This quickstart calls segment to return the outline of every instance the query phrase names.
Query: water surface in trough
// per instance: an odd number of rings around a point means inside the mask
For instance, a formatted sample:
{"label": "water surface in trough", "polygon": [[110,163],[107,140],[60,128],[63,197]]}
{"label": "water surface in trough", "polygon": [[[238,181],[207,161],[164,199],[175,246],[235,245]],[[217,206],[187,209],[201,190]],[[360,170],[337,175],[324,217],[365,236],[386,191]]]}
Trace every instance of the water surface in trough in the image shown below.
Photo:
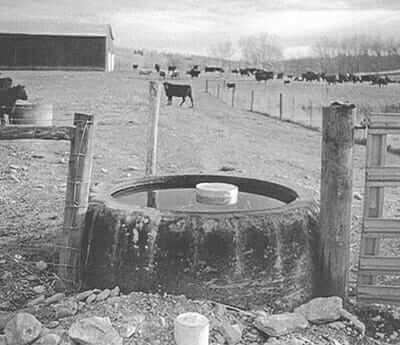
{"label": "water surface in trough", "polygon": [[[196,192],[195,188],[171,188],[169,189],[154,189],[146,191],[141,190],[140,192],[126,191],[127,192],[121,191],[114,195],[113,197],[120,202],[130,205],[137,205],[143,207],[149,206],[166,210],[191,211],[200,211],[204,212],[248,210],[260,210],[283,206],[285,203],[275,199],[262,195],[250,193],[242,192],[239,191],[237,203],[232,205],[211,205],[200,203],[196,201]],[[149,205],[149,198],[152,193],[153,195],[153,200],[155,200],[155,204]]]}

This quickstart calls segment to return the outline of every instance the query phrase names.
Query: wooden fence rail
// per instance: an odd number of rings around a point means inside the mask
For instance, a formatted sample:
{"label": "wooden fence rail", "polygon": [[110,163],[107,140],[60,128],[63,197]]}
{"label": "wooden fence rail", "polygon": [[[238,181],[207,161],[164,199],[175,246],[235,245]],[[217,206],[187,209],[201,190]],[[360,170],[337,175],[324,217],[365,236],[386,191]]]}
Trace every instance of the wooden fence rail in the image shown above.
{"label": "wooden fence rail", "polygon": [[385,187],[400,186],[400,167],[386,166],[387,134],[400,134],[400,114],[370,114],[367,138],[365,186],[364,207],[362,227],[357,290],[357,297],[359,301],[381,303],[400,303],[400,286],[388,286],[380,284],[377,277],[381,275],[400,275],[400,256],[390,257],[381,255],[381,239],[400,239],[400,219],[384,218],[384,195]]}
{"label": "wooden fence rail", "polygon": [[45,126],[7,125],[7,121],[2,121],[0,128],[0,140],[34,139],[57,140],[64,140],[71,141],[67,183],[64,214],[63,235],[63,243],[59,255],[59,276],[63,281],[69,285],[74,285],[80,281],[81,265],[81,245],[85,219],[88,205],[88,201],[92,164],[92,153],[94,130],[94,115],[76,114],[74,116],[73,126],[66,126],[62,127],[52,126]]}

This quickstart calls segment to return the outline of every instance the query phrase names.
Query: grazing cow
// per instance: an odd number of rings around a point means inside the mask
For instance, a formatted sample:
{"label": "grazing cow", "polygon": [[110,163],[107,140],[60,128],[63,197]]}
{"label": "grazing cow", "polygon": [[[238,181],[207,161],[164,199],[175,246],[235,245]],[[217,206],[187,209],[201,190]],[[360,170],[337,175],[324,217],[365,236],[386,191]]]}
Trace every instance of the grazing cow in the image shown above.
{"label": "grazing cow", "polygon": [[277,79],[283,79],[284,75],[285,74],[281,72],[277,74]]}
{"label": "grazing cow", "polygon": [[132,67],[135,71],[138,67],[138,64],[133,64]]}
{"label": "grazing cow", "polygon": [[171,105],[172,103],[172,98],[175,97],[182,97],[182,102],[180,103],[180,107],[185,101],[188,96],[191,101],[191,107],[193,107],[194,106],[192,94],[192,89],[190,85],[181,85],[173,84],[166,82],[163,83],[168,102],[167,105]]}
{"label": "grazing cow", "polygon": [[11,88],[12,86],[12,79],[9,77],[5,77],[7,78],[0,78],[0,89],[7,88]]}
{"label": "grazing cow", "polygon": [[234,74],[239,74],[240,72],[240,70],[238,69],[234,69],[230,72]]}
{"label": "grazing cow", "polygon": [[273,79],[274,75],[274,73],[272,72],[258,70],[258,71],[255,72],[255,77],[256,81],[263,81],[267,82],[267,80],[272,79]]}
{"label": "grazing cow", "polygon": [[291,82],[291,80],[289,79],[284,79],[284,84],[290,84]]}
{"label": "grazing cow", "polygon": [[201,72],[200,70],[192,69],[186,72],[186,73],[190,75],[192,77],[190,78],[198,77],[199,77],[199,76]]}
{"label": "grazing cow", "polygon": [[388,80],[385,78],[379,77],[377,77],[372,80],[372,85],[378,85],[380,87],[388,85]]}
{"label": "grazing cow", "polygon": [[161,76],[164,80],[166,77],[166,72],[161,70],[159,72],[160,78]]}
{"label": "grazing cow", "polygon": [[230,82],[226,83],[226,87],[229,89],[233,89],[236,88],[236,84],[234,83],[228,83]]}
{"label": "grazing cow", "polygon": [[324,78],[328,84],[329,85],[331,85],[336,84],[336,83],[338,80],[336,75],[326,75]]}
{"label": "grazing cow", "polygon": [[245,69],[240,68],[240,75],[243,76],[250,76],[250,73],[248,69],[247,68]]}
{"label": "grazing cow", "polygon": [[161,68],[160,69],[160,65],[159,64],[155,64],[154,67],[157,73],[159,73]]}
{"label": "grazing cow", "polygon": [[317,73],[310,71],[305,72],[307,73],[302,73],[301,78],[302,76],[302,80],[307,81],[319,81],[320,77],[321,76]]}
{"label": "grazing cow", "polygon": [[376,78],[372,75],[362,75],[361,78],[361,82],[371,82]]}
{"label": "grazing cow", "polygon": [[28,98],[26,91],[24,86],[20,85],[17,85],[17,86],[9,88],[0,89],[0,117],[4,114],[9,114],[13,112],[15,105],[16,101],[20,99],[21,100],[27,100]]}
{"label": "grazing cow", "polygon": [[175,71],[177,67],[175,66],[168,66],[168,72],[174,72]]}
{"label": "grazing cow", "polygon": [[206,66],[205,69],[206,74],[208,72],[217,72],[224,73],[224,69],[220,67],[210,67]]}

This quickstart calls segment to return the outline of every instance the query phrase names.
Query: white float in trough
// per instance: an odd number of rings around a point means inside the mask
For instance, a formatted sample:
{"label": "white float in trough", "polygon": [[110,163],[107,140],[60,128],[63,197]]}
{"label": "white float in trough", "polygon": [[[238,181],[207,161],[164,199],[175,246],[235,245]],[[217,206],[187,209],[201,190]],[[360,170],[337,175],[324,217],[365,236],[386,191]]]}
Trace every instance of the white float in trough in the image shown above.
{"label": "white float in trough", "polygon": [[224,183],[200,183],[196,185],[196,201],[200,203],[212,205],[229,205],[236,204],[238,200],[238,188],[236,185]]}

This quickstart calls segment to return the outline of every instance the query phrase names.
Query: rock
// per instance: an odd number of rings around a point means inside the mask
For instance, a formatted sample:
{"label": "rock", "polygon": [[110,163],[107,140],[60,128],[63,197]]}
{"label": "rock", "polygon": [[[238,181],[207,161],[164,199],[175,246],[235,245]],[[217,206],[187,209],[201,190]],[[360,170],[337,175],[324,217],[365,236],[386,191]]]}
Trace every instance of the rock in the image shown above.
{"label": "rock", "polygon": [[47,269],[48,268],[48,264],[45,262],[41,260],[41,261],[36,262],[36,264],[35,265],[38,270],[43,271]]}
{"label": "rock", "polygon": [[40,338],[32,344],[35,345],[58,345],[61,341],[61,337],[55,334],[50,333]]}
{"label": "rock", "polygon": [[254,327],[266,334],[270,336],[276,337],[290,333],[298,330],[308,328],[308,322],[302,314],[296,313],[283,313],[281,314],[277,314],[271,315],[267,317],[257,317],[254,322]]}
{"label": "rock", "polygon": [[86,303],[90,304],[91,303],[92,303],[96,300],[97,296],[96,294],[92,293],[91,296],[90,294],[86,300]]}
{"label": "rock", "polygon": [[18,313],[8,322],[4,329],[4,332],[6,336],[8,345],[26,345],[31,343],[36,340],[39,336],[42,330],[42,325],[33,315],[26,313]]}
{"label": "rock", "polygon": [[97,301],[102,301],[106,299],[110,296],[111,290],[109,289],[105,289],[97,295],[96,300]]}
{"label": "rock", "polygon": [[101,172],[103,173],[107,173],[109,171],[105,168],[101,168]]}
{"label": "rock", "polygon": [[330,325],[328,325],[330,328],[337,329],[337,330],[344,329],[346,326],[343,322],[337,321],[333,322],[328,324]]}
{"label": "rock", "polygon": [[354,194],[353,192],[353,195],[354,199],[358,200],[362,200],[362,197],[360,193],[355,192]]}
{"label": "rock", "polygon": [[354,326],[360,333],[363,337],[365,334],[366,328],[363,322],[362,322],[354,315],[347,311],[348,310],[343,309],[341,312],[341,314],[342,318],[346,319],[351,322]]}
{"label": "rock", "polygon": [[108,317],[104,318],[94,316],[89,318],[84,319],[74,322],[71,326],[68,332],[69,337],[79,344],[84,345],[122,345],[122,339],[113,327],[109,318]]}
{"label": "rock", "polygon": [[115,288],[111,290],[110,295],[110,297],[115,297],[119,296],[120,292],[120,290],[119,286],[116,286]]}
{"label": "rock", "polygon": [[11,320],[15,315],[15,313],[8,312],[4,312],[0,311],[0,334],[4,329],[9,320]]}
{"label": "rock", "polygon": [[28,302],[27,305],[30,306],[38,305],[39,304],[44,303],[45,299],[45,296],[43,295],[40,296]]}
{"label": "rock", "polygon": [[242,330],[239,324],[232,325],[226,322],[223,322],[221,326],[222,333],[224,336],[226,340],[229,345],[233,345],[237,343],[241,340],[242,336]]}
{"label": "rock", "polygon": [[31,289],[37,294],[41,294],[45,293],[46,289],[46,287],[42,285],[37,285],[39,286],[35,286]]}
{"label": "rock", "polygon": [[93,290],[86,290],[88,291],[84,291],[80,293],[75,296],[75,299],[79,301],[83,301],[84,300],[93,293]]}
{"label": "rock", "polygon": [[321,297],[313,299],[309,302],[300,306],[294,310],[295,313],[299,313],[303,315],[309,322],[318,324],[330,322],[338,320],[342,315],[343,306],[343,302],[341,298],[336,296],[330,297]]}
{"label": "rock", "polygon": [[65,294],[63,293],[57,293],[49,297],[45,300],[45,304],[49,305],[50,304],[56,303],[60,301],[65,298]]}
{"label": "rock", "polygon": [[64,318],[67,317],[75,315],[78,311],[79,307],[77,302],[73,300],[67,300],[59,304],[56,304],[54,307],[56,314],[56,319]]}
{"label": "rock", "polygon": [[47,328],[51,329],[55,328],[59,326],[60,322],[56,320],[52,321],[51,321],[47,324]]}

